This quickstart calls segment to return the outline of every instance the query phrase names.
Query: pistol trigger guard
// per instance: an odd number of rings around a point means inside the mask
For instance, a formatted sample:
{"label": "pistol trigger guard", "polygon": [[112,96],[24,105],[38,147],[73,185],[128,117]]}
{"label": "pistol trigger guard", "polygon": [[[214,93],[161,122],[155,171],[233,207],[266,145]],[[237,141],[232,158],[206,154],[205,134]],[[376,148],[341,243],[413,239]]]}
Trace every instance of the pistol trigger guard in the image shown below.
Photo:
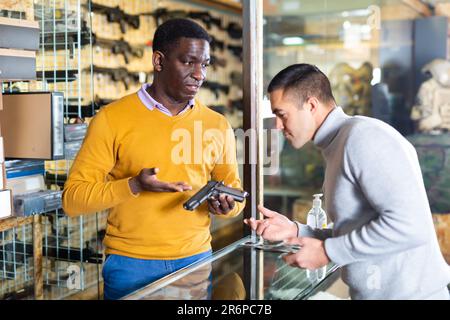
{"label": "pistol trigger guard", "polygon": [[217,200],[218,195],[219,197],[219,192],[218,192],[215,190],[214,190],[211,195],[211,199],[212,198],[215,200]]}

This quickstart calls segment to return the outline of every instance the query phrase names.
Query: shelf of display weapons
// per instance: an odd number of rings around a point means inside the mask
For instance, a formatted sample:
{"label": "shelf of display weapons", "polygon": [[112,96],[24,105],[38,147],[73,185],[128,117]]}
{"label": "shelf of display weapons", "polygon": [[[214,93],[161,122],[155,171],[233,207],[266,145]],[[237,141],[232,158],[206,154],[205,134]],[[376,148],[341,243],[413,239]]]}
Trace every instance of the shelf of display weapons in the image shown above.
{"label": "shelf of display weapons", "polygon": [[[89,59],[81,63],[83,57],[89,56],[91,39],[88,18],[72,0],[59,0],[51,2],[44,0],[29,1],[24,8],[21,3],[19,10],[26,9],[26,14],[20,11],[14,11],[17,1],[2,2],[0,8],[2,17],[35,20],[39,30],[36,36],[40,45],[32,48],[36,51],[35,80],[7,82],[2,86],[4,103],[9,96],[8,108],[4,105],[3,111],[13,112],[16,106],[25,111],[31,104],[21,102],[20,96],[39,100],[40,112],[30,111],[23,113],[21,119],[41,124],[37,119],[42,116],[45,124],[50,117],[51,134],[48,139],[43,134],[39,140],[40,146],[47,145],[52,150],[64,150],[65,159],[48,154],[36,156],[32,154],[33,148],[28,149],[21,147],[26,152],[17,158],[9,154],[12,149],[5,149],[6,161],[0,163],[0,169],[4,171],[3,195],[8,191],[11,196],[10,210],[1,212],[0,229],[0,299],[60,298],[77,293],[66,286],[70,276],[68,269],[75,267],[81,271],[80,286],[74,288],[78,290],[94,285],[99,281],[98,264],[102,262],[103,249],[101,244],[106,224],[106,213],[102,212],[85,217],[73,218],[66,217],[61,208],[62,183],[56,178],[49,180],[45,173],[50,172],[56,176],[60,173],[66,174],[86,132],[86,124],[62,124],[72,116],[80,117],[79,104],[82,97],[80,81],[83,68],[89,69]],[[39,130],[25,128],[21,135],[7,136],[11,129],[2,124],[2,141],[6,146],[28,144]],[[71,115],[66,107],[70,102],[76,107]],[[64,129],[65,140],[53,138],[61,135]],[[4,113],[2,121],[12,113]],[[28,24],[20,22],[21,27]]]}
{"label": "shelf of display weapons", "polygon": [[[157,8],[150,12],[143,11],[133,14],[128,13],[119,6],[100,5],[98,0],[84,5],[84,9],[92,11],[92,30],[89,30],[87,21],[82,21],[80,34],[71,28],[63,31],[56,28],[56,33],[48,23],[49,19],[41,23],[44,29],[42,33],[43,51],[37,58],[37,79],[49,84],[49,89],[56,91],[65,91],[65,85],[69,82],[69,91],[74,91],[80,80],[82,88],[81,107],[77,95],[66,97],[66,110],[70,117],[92,117],[99,108],[123,96],[137,91],[143,82],[151,82],[153,71],[151,63],[152,49],[152,35],[158,25],[170,18],[191,18],[207,29],[211,37],[211,67],[208,72],[208,80],[204,84],[198,96],[203,103],[217,111],[228,116],[233,127],[242,127],[242,28],[240,24],[240,17],[232,13],[224,12],[210,13],[206,4],[202,7],[190,3],[174,1],[165,1],[166,8]],[[53,67],[41,69],[40,66],[47,65],[48,60],[53,63]],[[88,47],[92,43],[92,58]],[[21,90],[16,88],[10,88],[11,92]],[[94,93],[89,95],[91,85]],[[60,15],[73,14],[61,12]],[[94,77],[90,79],[91,71]],[[78,66],[78,59],[82,65]]]}

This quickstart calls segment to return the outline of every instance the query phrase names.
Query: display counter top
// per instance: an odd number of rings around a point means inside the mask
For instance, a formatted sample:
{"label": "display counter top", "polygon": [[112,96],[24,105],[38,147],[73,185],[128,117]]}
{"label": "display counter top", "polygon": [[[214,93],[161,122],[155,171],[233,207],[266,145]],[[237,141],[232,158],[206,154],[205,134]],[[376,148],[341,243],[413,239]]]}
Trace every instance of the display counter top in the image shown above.
{"label": "display counter top", "polygon": [[142,288],[122,299],[129,300],[290,300],[307,299],[319,292],[324,291],[339,278],[338,267],[331,262],[323,271],[310,271],[290,266],[285,263],[281,256],[296,248],[286,247],[278,243],[265,243],[262,247],[256,238],[248,236],[212,254],[212,256],[192,264]]}

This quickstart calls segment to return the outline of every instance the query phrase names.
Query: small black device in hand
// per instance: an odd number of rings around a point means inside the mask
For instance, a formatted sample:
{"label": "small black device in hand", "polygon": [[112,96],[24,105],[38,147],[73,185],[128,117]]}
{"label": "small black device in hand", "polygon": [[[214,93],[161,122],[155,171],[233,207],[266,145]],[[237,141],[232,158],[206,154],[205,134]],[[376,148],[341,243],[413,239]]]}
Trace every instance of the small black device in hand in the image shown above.
{"label": "small black device in hand", "polygon": [[214,198],[221,194],[224,194],[232,197],[236,201],[243,202],[245,198],[249,195],[248,192],[233,188],[225,186],[222,181],[217,181],[211,180],[201,189],[187,201],[183,205],[184,209],[192,211],[194,210],[209,198]]}

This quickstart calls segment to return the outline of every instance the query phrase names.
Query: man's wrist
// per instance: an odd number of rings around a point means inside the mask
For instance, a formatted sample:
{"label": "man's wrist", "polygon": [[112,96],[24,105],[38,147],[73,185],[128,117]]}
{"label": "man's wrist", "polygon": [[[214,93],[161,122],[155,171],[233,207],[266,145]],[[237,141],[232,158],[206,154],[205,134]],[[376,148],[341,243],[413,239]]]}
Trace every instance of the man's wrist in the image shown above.
{"label": "man's wrist", "polygon": [[292,237],[298,237],[299,229],[299,228],[298,224],[294,221],[292,221],[292,226],[291,230]]}
{"label": "man's wrist", "polygon": [[325,239],[324,241],[320,241],[322,242],[321,244],[323,251],[324,255],[328,261],[329,264],[331,261],[330,257],[328,255],[325,244]]}
{"label": "man's wrist", "polygon": [[128,180],[130,181],[128,181],[131,192],[136,195],[143,191],[143,190],[136,176],[132,178]]}

